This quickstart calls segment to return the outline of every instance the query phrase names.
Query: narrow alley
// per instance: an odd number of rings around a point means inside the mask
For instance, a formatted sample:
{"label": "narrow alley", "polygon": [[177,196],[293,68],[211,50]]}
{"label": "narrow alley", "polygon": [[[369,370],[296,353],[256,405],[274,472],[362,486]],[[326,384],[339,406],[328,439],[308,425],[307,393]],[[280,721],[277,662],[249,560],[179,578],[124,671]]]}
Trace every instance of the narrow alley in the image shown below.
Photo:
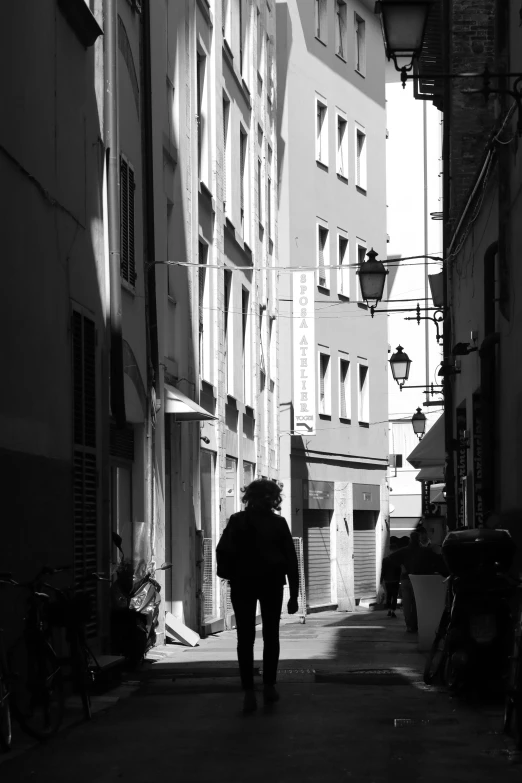
{"label": "narrow alley", "polygon": [[[417,652],[416,636],[405,633],[402,615],[394,620],[381,611],[362,609],[350,614],[331,612],[308,615],[305,625],[293,618],[281,627],[280,703],[267,709],[260,704],[255,714],[243,716],[235,653],[235,630],[201,640],[195,649],[173,644],[155,649],[139,677],[140,685],[122,685],[119,702],[97,714],[92,721],[64,731],[46,745],[36,745],[11,759],[2,756],[1,783],[22,783],[38,779],[62,783],[112,783],[120,780],[147,783],[161,779],[203,783],[213,781],[282,783],[349,780],[379,783],[386,781],[414,782],[520,780],[520,766],[508,763],[509,742],[499,733],[501,714],[500,705],[467,704],[451,698],[444,691],[423,686],[421,673],[425,656]],[[261,629],[257,630],[256,665],[261,666]]]}

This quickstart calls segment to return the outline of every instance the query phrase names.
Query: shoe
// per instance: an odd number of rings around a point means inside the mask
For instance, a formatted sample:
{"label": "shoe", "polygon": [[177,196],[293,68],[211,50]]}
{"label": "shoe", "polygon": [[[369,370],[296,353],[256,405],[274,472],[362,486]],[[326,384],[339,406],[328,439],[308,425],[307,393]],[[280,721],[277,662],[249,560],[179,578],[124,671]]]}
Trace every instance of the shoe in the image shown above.
{"label": "shoe", "polygon": [[390,611],[388,611],[387,615],[388,617],[392,617],[393,615],[394,614]]}
{"label": "shoe", "polygon": [[396,620],[397,616],[396,613],[393,611],[392,610],[389,614],[389,615],[391,618],[395,618]]}
{"label": "shoe", "polygon": [[264,703],[274,703],[280,700],[280,696],[274,685],[265,685],[263,693]]}
{"label": "shoe", "polygon": [[254,690],[246,690],[244,694],[243,709],[243,713],[245,714],[253,712],[257,709],[257,705],[256,696]]}

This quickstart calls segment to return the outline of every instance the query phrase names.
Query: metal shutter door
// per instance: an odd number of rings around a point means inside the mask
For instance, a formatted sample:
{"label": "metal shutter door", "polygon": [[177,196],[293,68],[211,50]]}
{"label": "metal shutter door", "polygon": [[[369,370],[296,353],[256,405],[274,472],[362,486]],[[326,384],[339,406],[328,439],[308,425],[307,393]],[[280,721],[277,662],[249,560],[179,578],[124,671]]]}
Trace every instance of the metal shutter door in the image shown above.
{"label": "metal shutter door", "polygon": [[331,603],[331,577],[330,544],[330,511],[314,511],[305,513],[305,554],[307,591],[308,605],[313,606]]}
{"label": "metal shutter door", "polygon": [[375,529],[370,530],[354,530],[354,595],[356,599],[360,598],[373,597],[376,592],[376,540]]}

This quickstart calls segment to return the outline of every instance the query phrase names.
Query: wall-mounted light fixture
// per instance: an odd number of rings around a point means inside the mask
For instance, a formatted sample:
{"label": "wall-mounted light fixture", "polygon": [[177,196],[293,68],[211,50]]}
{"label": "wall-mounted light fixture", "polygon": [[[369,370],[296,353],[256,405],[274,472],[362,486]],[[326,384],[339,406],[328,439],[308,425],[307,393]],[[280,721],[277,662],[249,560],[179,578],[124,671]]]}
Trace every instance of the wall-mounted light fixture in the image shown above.
{"label": "wall-mounted light fixture", "polygon": [[403,386],[408,379],[411,365],[411,361],[408,355],[404,351],[400,344],[397,348],[395,353],[390,357],[389,362],[394,380],[397,382],[401,390]]}
{"label": "wall-mounted light fixture", "polygon": [[411,420],[414,431],[420,441],[425,433],[427,419],[419,406],[416,411],[413,415]]}
{"label": "wall-mounted light fixture", "polygon": [[378,254],[372,248],[367,254],[368,260],[362,262],[356,274],[359,276],[359,280],[362,298],[370,308],[370,312],[373,318],[375,309],[378,303],[382,300],[386,279],[389,272],[381,261],[376,259]]}

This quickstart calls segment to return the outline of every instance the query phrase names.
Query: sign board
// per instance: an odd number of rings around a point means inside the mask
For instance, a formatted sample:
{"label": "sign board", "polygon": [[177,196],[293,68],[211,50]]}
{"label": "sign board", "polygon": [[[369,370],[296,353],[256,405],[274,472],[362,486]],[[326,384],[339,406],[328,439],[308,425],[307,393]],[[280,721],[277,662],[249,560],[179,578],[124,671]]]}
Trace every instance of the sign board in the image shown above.
{"label": "sign board", "polygon": [[315,480],[305,480],[303,482],[303,507],[307,509],[334,509],[334,482],[321,481]]}
{"label": "sign board", "polygon": [[467,474],[467,444],[465,435],[466,429],[466,408],[458,408],[456,412],[456,426],[458,446],[457,451],[457,528],[463,527],[467,524],[466,515],[466,493],[465,486]]}
{"label": "sign board", "polygon": [[434,515],[432,511],[431,496],[431,489],[432,481],[422,481],[422,515],[425,517],[429,517]]}
{"label": "sign board", "polygon": [[353,483],[353,510],[367,510],[380,511],[380,485],[363,484]]}
{"label": "sign board", "polygon": [[482,467],[483,463],[482,454],[482,423],[481,402],[480,393],[474,393],[472,399],[473,441],[473,473],[474,495],[474,505],[475,527],[482,527],[484,524],[483,491],[483,482]]}
{"label": "sign board", "polygon": [[315,310],[314,306],[315,288],[315,271],[295,272],[293,276],[293,383],[294,433],[308,436],[316,434],[316,383],[315,360],[316,353],[315,338]]}

